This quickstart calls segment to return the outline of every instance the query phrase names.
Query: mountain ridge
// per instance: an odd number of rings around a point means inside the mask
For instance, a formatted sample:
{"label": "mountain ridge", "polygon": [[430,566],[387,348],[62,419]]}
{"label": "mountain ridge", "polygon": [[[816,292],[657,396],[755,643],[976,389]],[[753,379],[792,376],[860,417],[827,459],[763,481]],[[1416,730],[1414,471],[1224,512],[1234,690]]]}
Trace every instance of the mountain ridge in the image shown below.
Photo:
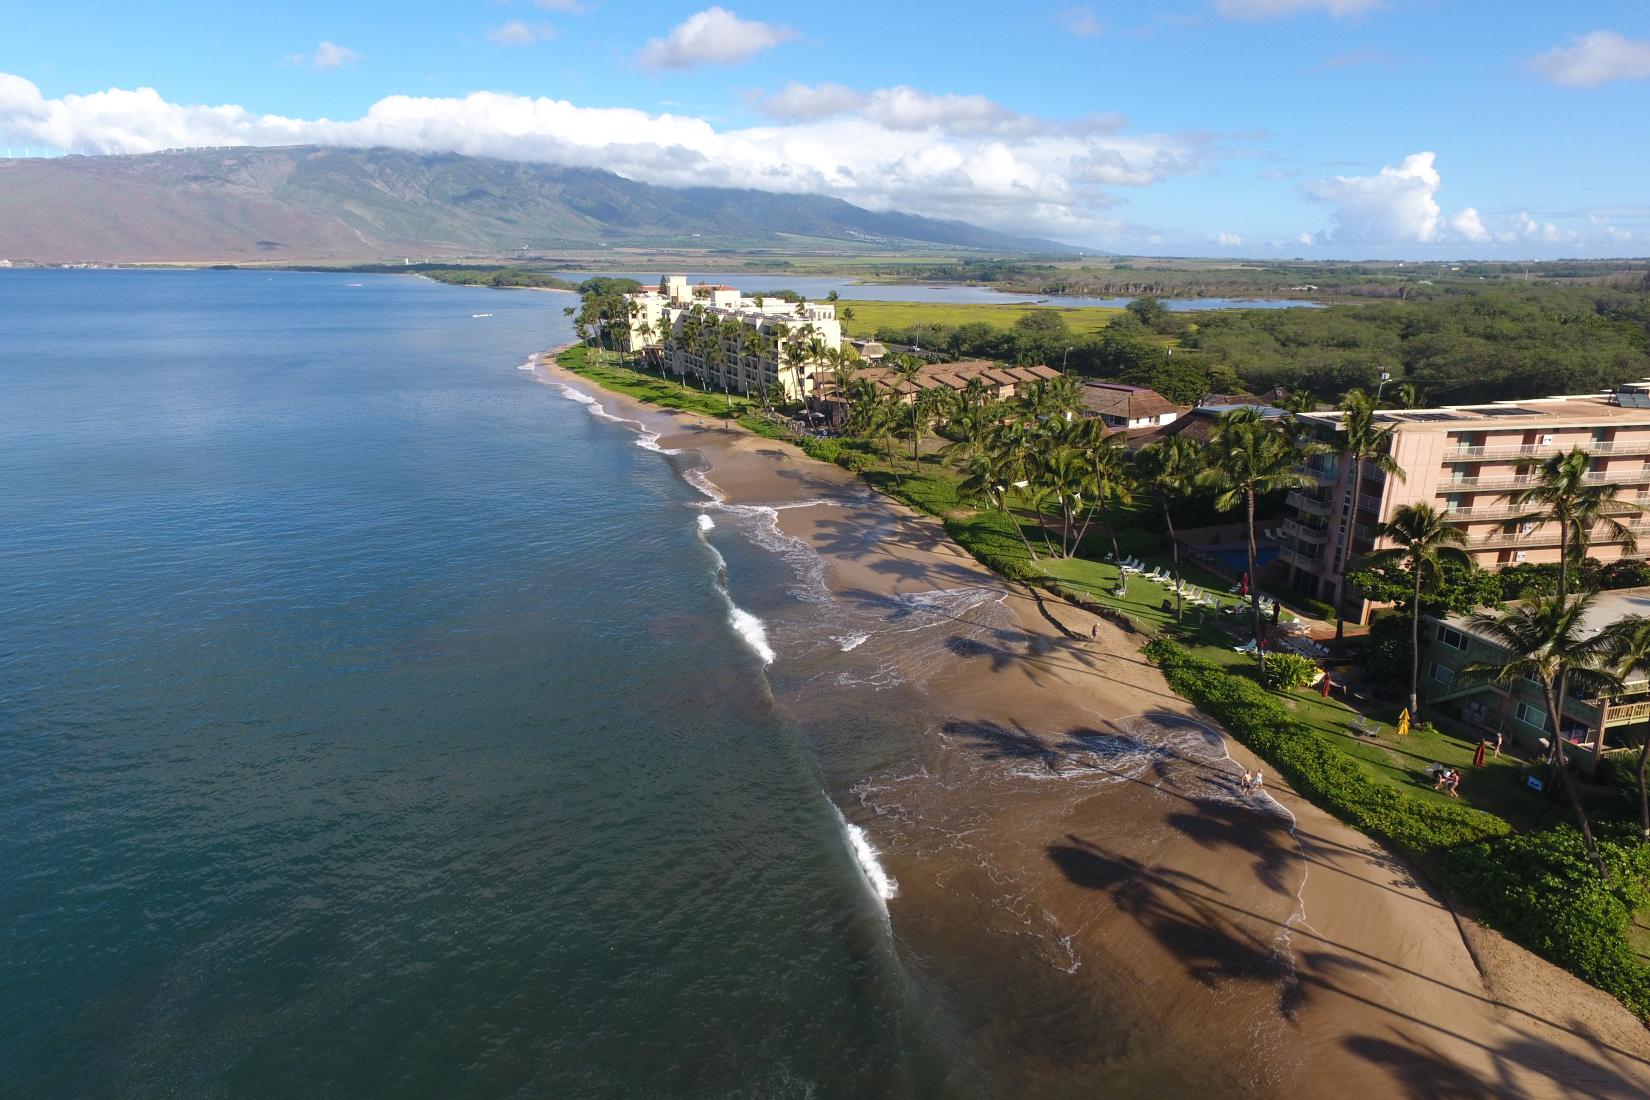
{"label": "mountain ridge", "polygon": [[1005,234],[960,222],[894,212],[876,213],[834,198],[714,187],[663,188],[595,169],[397,150],[293,146],[221,148],[120,156],[0,160],[0,257],[37,262],[362,262],[414,256],[427,259],[502,257],[522,251],[613,247],[804,251],[831,247],[872,253],[915,247],[1017,254],[1076,254],[1076,248],[1051,241]]}

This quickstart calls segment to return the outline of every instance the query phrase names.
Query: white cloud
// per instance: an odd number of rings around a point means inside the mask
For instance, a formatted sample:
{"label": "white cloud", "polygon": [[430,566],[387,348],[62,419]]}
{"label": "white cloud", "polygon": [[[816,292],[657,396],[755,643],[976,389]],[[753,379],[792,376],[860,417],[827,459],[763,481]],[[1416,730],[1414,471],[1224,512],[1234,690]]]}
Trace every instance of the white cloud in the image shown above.
{"label": "white cloud", "polygon": [[772,95],[760,97],[755,104],[767,116],[788,122],[810,121],[856,111],[865,105],[867,98],[863,93],[840,84],[825,82],[812,86],[793,82]]}
{"label": "white cloud", "polygon": [[[310,144],[358,147],[378,146],[600,168],[663,186],[725,186],[832,195],[872,209],[894,209],[1105,243],[1112,233],[1149,232],[1102,216],[1116,200],[1109,188],[1145,185],[1172,175],[1201,171],[1218,151],[1209,135],[1076,133],[1051,123],[993,131],[988,121],[1001,116],[968,98],[886,96],[865,113],[721,130],[702,118],[624,108],[581,107],[566,101],[486,92],[451,98],[392,96],[380,99],[358,118],[334,120],[259,114],[234,106],[170,103],[152,88],[120,89],[48,99],[28,80],[0,73],[0,138],[10,144],[133,154],[181,146]],[[894,128],[916,124],[921,117],[930,124],[924,129]]]}
{"label": "white cloud", "polygon": [[1534,70],[1551,83],[1571,87],[1594,87],[1614,81],[1650,78],[1650,40],[1634,40],[1612,31],[1597,31],[1572,39],[1569,45],[1552,48],[1531,60]]}
{"label": "white cloud", "polygon": [[957,134],[997,133],[1014,131],[1025,132],[1042,129],[1043,123],[1022,115],[981,95],[930,94],[902,85],[872,92],[862,110],[865,117],[893,130],[911,131],[935,129]]}
{"label": "white cloud", "polygon": [[1467,207],[1449,219],[1449,227],[1456,236],[1466,241],[1479,242],[1489,240],[1490,234],[1484,226],[1476,209],[1472,207]]}
{"label": "white cloud", "polygon": [[1313,246],[1315,238],[1312,233],[1303,232],[1297,235],[1296,240],[1297,243],[1304,246]]}
{"label": "white cloud", "polygon": [[1382,0],[1215,0],[1215,9],[1226,18],[1258,20],[1321,12],[1337,18],[1355,16],[1379,7]]}
{"label": "white cloud", "polygon": [[1521,212],[1512,218],[1512,231],[1502,236],[1503,241],[1522,240],[1549,243],[1571,243],[1580,240],[1579,234],[1572,230],[1562,229],[1552,222],[1539,222],[1527,212]]}
{"label": "white cloud", "polygon": [[651,39],[639,53],[640,64],[649,69],[685,69],[707,64],[730,64],[744,61],[760,52],[796,38],[796,32],[788,27],[739,18],[736,13],[714,6],[693,15],[672,29],[667,37]]}
{"label": "white cloud", "polygon": [[530,24],[521,20],[511,20],[486,32],[487,39],[497,45],[504,47],[523,46],[550,40],[555,34],[553,27],[545,23]]}
{"label": "white cloud", "polygon": [[581,14],[587,10],[586,5],[580,0],[532,0],[534,6],[538,8],[568,14]]}
{"label": "white cloud", "polygon": [[1404,242],[1431,242],[1437,237],[1444,220],[1436,196],[1442,180],[1434,165],[1435,153],[1422,152],[1409,155],[1398,167],[1386,166],[1373,176],[1340,176],[1313,181],[1304,186],[1308,196],[1335,204],[1333,230],[1325,235],[1339,242],[1390,244]]}
{"label": "white cloud", "polygon": [[1215,238],[1217,244],[1221,247],[1227,248],[1240,246],[1244,243],[1243,238],[1239,235],[1223,231],[1217,234]]}
{"label": "white cloud", "polygon": [[1104,33],[1104,26],[1094,14],[1092,8],[1086,4],[1062,8],[1057,17],[1059,23],[1066,32],[1077,37],[1094,37]]}
{"label": "white cloud", "polygon": [[[980,95],[933,94],[904,85],[865,92],[831,82],[809,85],[792,82],[776,93],[755,98],[755,106],[769,117],[788,122],[804,122],[851,114],[895,131],[934,131],[963,136],[988,134],[1029,135],[1057,129],[1054,123],[1020,113]],[[1094,115],[1063,125],[1072,134],[1112,134],[1127,124],[1122,115]]]}
{"label": "white cloud", "polygon": [[290,64],[311,68],[321,71],[335,70],[358,63],[362,55],[352,49],[324,40],[319,42],[314,52],[309,54],[297,53],[288,55],[286,60]]}

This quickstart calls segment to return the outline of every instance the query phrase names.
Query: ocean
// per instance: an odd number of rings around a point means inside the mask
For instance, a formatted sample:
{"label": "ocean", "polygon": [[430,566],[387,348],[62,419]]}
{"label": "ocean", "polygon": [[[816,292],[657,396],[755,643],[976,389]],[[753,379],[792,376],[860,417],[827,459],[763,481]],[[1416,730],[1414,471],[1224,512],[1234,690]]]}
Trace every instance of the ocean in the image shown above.
{"label": "ocean", "polygon": [[[0,271],[0,846],[0,1074],[7,1096],[949,1096],[978,1090],[952,1011],[902,958],[885,905],[897,888],[853,819],[852,783],[894,763],[924,721],[899,711],[798,717],[775,701],[774,649],[813,640],[806,566],[764,534],[771,517],[715,510],[683,471],[525,369],[530,355],[568,337],[567,295],[451,287],[408,277],[264,272]],[[840,653],[860,645],[848,622],[827,643]],[[886,659],[866,657],[866,676],[889,675]]]}

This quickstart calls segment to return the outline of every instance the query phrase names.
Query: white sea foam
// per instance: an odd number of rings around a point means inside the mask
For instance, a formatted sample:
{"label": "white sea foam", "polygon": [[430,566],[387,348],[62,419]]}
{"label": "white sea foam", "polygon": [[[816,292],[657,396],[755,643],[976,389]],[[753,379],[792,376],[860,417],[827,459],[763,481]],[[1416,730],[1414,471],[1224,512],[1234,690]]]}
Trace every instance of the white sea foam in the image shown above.
{"label": "white sea foam", "polygon": [[698,528],[701,532],[707,532],[715,527],[714,519],[708,514],[701,512],[696,517]]}
{"label": "white sea foam", "polygon": [[762,620],[741,608],[730,603],[730,621],[734,629],[762,660],[765,665],[771,665],[777,656],[769,644],[765,625]]}
{"label": "white sea foam", "polygon": [[886,911],[887,902],[898,894],[898,883],[890,876],[880,863],[878,851],[860,827],[848,822],[839,809],[836,809],[837,817],[842,824],[851,850],[871,889]]}
{"label": "white sea foam", "polygon": [[587,406],[600,406],[594,397],[572,386],[562,383],[556,383],[557,387],[563,395],[569,399]]}
{"label": "white sea foam", "polygon": [[870,635],[866,633],[853,633],[834,639],[839,642],[841,652],[848,652],[857,648],[869,639]]}

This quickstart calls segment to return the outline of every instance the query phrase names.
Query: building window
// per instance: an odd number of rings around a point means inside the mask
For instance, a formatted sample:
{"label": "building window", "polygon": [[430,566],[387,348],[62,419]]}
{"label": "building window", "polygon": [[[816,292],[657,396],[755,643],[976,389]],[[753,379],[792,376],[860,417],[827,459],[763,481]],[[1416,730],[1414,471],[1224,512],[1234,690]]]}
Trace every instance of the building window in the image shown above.
{"label": "building window", "polygon": [[1544,732],[1550,732],[1550,723],[1549,718],[1544,709],[1532,706],[1521,701],[1515,708],[1515,716],[1520,721]]}
{"label": "building window", "polygon": [[1434,661],[1431,666],[1430,673],[1432,679],[1446,686],[1452,685],[1456,673],[1452,668]]}
{"label": "building window", "polygon": [[1467,649],[1467,639],[1463,632],[1439,623],[1436,636],[1438,641],[1442,644],[1447,645],[1462,651]]}

